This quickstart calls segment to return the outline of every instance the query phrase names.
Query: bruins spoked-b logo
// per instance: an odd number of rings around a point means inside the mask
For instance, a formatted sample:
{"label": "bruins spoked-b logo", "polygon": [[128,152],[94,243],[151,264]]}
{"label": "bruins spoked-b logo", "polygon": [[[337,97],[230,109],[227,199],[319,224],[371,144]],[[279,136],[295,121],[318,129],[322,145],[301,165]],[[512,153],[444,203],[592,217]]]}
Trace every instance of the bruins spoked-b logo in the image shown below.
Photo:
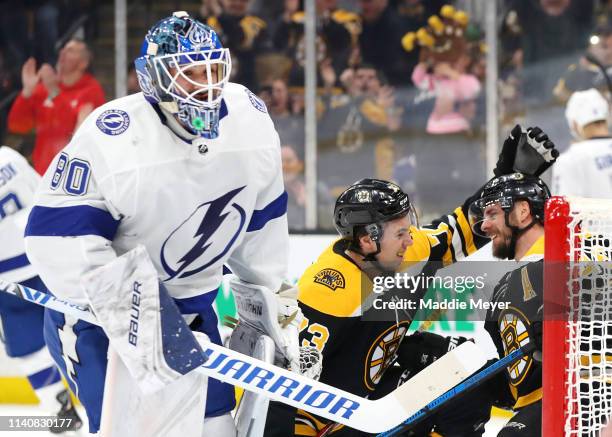
{"label": "bruins spoked-b logo", "polygon": [[334,269],[323,269],[316,274],[314,278],[314,282],[325,286],[329,288],[334,291],[339,288],[344,289],[345,287],[345,279],[343,275],[338,271]]}
{"label": "bruins spoked-b logo", "polygon": [[368,352],[364,366],[364,383],[370,390],[374,390],[387,368],[394,363],[402,340],[407,332],[410,322],[406,321],[401,321],[397,324],[390,327],[378,336],[373,342]]}
{"label": "bruins spoked-b logo", "polygon": [[[503,344],[505,355],[508,355],[517,349],[526,345],[530,342],[528,327],[529,322],[523,313],[514,307],[509,310],[504,311],[500,314],[498,322]],[[511,384],[516,387],[523,381],[532,365],[533,360],[531,355],[527,355],[507,368]]]}

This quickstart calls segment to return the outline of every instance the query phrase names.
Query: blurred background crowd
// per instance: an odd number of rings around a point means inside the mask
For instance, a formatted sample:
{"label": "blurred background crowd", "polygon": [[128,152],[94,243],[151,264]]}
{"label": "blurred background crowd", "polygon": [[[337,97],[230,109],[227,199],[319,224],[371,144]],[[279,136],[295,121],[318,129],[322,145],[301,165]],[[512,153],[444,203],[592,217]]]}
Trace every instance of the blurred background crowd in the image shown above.
{"label": "blurred background crowd", "polygon": [[[517,123],[544,128],[562,152],[572,141],[564,116],[565,105],[572,92],[594,87],[609,95],[609,84],[602,71],[612,65],[612,1],[598,0],[315,0],[316,8],[317,230],[332,230],[331,209],[336,196],[351,183],[366,176],[393,180],[412,196],[424,220],[449,211],[478,188],[486,173],[486,114],[487,92],[496,92],[498,125],[502,138]],[[94,108],[115,97],[114,2],[109,0],[27,0],[1,2],[0,26],[0,133],[3,141],[30,158],[38,172],[43,173],[54,155],[69,141],[74,129]],[[304,230],[306,201],[304,111],[305,16],[303,0],[136,0],[127,2],[128,94],[139,91],[131,61],[137,56],[146,28],[174,10],[186,10],[215,29],[232,55],[232,80],[246,85],[263,99],[280,135],[286,188],[289,195],[289,225],[294,232]],[[495,1],[496,64],[492,66],[485,40],[486,3]],[[495,87],[485,87],[488,69],[496,69]]]}

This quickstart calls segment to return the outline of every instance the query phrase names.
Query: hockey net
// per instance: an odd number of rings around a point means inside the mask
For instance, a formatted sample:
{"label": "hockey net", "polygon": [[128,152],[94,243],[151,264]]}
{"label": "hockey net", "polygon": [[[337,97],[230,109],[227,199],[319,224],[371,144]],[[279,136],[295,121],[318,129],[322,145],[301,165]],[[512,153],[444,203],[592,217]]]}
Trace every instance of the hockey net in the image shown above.
{"label": "hockey net", "polygon": [[612,258],[612,200],[553,197],[547,204],[546,213],[544,305],[543,384],[543,436],[598,436],[612,414],[612,270],[610,262]]}

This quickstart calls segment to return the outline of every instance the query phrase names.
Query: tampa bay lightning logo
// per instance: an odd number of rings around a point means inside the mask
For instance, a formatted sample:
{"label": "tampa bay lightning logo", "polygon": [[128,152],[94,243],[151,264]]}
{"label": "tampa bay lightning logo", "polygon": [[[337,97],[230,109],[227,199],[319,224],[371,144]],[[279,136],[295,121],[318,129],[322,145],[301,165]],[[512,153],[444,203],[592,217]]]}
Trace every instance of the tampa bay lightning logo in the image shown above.
{"label": "tampa bay lightning logo", "polygon": [[207,29],[202,26],[194,25],[190,30],[187,36],[192,43],[197,46],[198,45],[206,47],[214,47],[211,33]]}
{"label": "tampa bay lightning logo", "polygon": [[265,103],[260,98],[250,91],[250,90],[246,89],[247,94],[252,105],[258,110],[264,113],[267,113],[267,109]]}
{"label": "tampa bay lightning logo", "polygon": [[139,85],[144,95],[152,98],[156,101],[160,100],[156,90],[153,84],[150,76],[139,71],[136,72]]}
{"label": "tampa bay lightning logo", "polygon": [[[175,278],[185,278],[196,274],[217,262],[228,252],[238,237],[245,224],[246,214],[243,208],[231,200],[246,187],[244,186],[233,190],[214,200],[199,205],[193,213],[171,233],[162,246],[161,251],[161,263],[168,276],[165,281]],[[191,241],[190,245],[185,243]]]}
{"label": "tampa bay lightning logo", "polygon": [[98,118],[96,122],[97,127],[103,132],[108,135],[112,135],[113,136],[118,135],[126,131],[130,124],[130,119],[128,115],[124,110],[112,109],[103,112]]}

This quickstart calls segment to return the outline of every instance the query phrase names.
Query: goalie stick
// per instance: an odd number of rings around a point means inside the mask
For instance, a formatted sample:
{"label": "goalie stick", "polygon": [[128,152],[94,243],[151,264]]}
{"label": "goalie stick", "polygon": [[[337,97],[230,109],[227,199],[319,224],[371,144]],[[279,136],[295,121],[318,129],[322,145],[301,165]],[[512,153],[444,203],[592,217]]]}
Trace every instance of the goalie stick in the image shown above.
{"label": "goalie stick", "polygon": [[[437,360],[406,383],[381,399],[369,400],[287,370],[212,343],[202,345],[208,360],[196,370],[207,376],[253,392],[262,394],[270,398],[328,419],[368,433],[379,433],[394,428],[420,412],[423,408],[461,382],[484,365],[486,361],[482,352],[472,342],[466,342]],[[49,294],[21,285],[0,280],[0,291],[9,293],[28,301],[78,318],[93,324],[100,325],[95,315],[87,308],[64,301]]]}

